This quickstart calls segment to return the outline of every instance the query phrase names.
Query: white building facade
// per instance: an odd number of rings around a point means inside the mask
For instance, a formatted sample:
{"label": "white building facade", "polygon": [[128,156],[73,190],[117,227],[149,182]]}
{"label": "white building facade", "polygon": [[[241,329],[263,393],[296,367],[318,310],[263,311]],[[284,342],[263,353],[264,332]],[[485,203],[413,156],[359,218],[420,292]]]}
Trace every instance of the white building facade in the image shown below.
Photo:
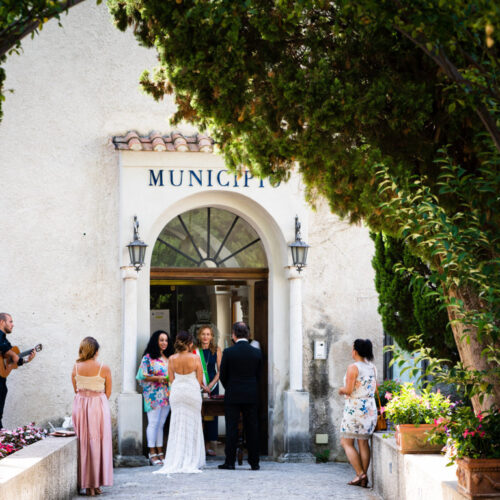
{"label": "white building facade", "polygon": [[[123,34],[114,28],[105,7],[89,2],[73,7],[62,20],[63,28],[50,21],[39,36],[23,42],[24,53],[8,60],[6,87],[15,90],[6,100],[0,136],[1,230],[0,254],[2,258],[0,310],[13,314],[15,328],[9,340],[25,349],[40,341],[45,348],[32,363],[10,375],[4,425],[13,426],[33,421],[42,424],[71,413],[72,395],[70,375],[81,338],[92,334],[101,344],[100,358],[111,367],[113,378],[112,412],[117,439],[117,455],[128,456],[140,455],[143,445],[142,402],[135,380],[138,363],[152,330],[152,317],[174,337],[177,329],[193,329],[200,320],[215,324],[220,347],[228,345],[231,321],[244,318],[262,347],[265,361],[262,408],[263,453],[285,459],[303,459],[311,452],[330,449],[332,459],[340,453],[338,434],[344,402],[338,394],[355,338],[371,338],[381,374],[382,334],[371,265],[372,245],[367,229],[338,220],[321,202],[315,212],[306,204],[300,178],[294,174],[289,182],[275,187],[245,171],[238,177],[227,171],[211,140],[187,125],[178,132],[171,131],[167,122],[174,110],[171,100],[160,104],[139,92],[138,81],[141,70],[155,66],[155,53],[140,47],[130,33]],[[306,271],[298,273],[292,265],[289,244],[295,240],[295,216],[300,219],[302,239],[311,245]],[[127,246],[133,238],[133,217],[138,219],[140,238],[148,245],[144,265],[138,273],[130,264]],[[316,435],[327,435],[328,444],[316,445]],[[314,356],[314,344],[326,351]]]}

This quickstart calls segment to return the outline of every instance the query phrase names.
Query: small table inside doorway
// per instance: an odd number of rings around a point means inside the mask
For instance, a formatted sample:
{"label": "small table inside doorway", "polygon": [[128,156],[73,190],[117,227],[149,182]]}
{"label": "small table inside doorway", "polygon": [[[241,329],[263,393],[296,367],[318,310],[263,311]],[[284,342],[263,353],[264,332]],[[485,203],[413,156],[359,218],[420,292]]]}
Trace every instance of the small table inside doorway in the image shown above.
{"label": "small table inside doorway", "polygon": [[[202,417],[211,416],[211,417],[220,416],[224,416],[224,397],[218,397],[216,398],[203,398],[202,405]],[[238,425],[238,435],[236,455],[237,455],[238,465],[242,465],[243,461],[243,451],[244,447],[243,430],[242,419],[241,414]]]}

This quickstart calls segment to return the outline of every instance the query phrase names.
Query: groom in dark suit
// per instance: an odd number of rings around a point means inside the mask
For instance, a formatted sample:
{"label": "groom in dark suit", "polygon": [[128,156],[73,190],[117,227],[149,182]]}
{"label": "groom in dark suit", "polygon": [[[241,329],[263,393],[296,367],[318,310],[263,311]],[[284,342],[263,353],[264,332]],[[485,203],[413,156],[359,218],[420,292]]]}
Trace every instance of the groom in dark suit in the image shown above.
{"label": "groom in dark suit", "polygon": [[220,370],[220,380],[225,389],[225,418],[226,430],[225,463],[217,466],[221,469],[234,469],[235,465],[237,441],[238,437],[238,424],[240,412],[243,416],[243,422],[248,452],[248,461],[252,470],[259,470],[258,404],[258,385],[262,364],[262,355],[260,350],[250,345],[248,340],[249,334],[248,326],[242,322],[236,322],[232,328],[232,340],[236,343],[231,347],[225,349],[223,353]]}

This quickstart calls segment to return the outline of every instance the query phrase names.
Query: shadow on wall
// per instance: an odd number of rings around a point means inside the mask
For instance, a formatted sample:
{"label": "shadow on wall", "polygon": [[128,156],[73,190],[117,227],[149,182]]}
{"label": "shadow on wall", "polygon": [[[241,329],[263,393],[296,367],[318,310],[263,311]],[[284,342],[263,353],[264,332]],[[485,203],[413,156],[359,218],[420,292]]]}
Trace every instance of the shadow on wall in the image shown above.
{"label": "shadow on wall", "polygon": [[[346,460],[339,443],[338,428],[341,423],[336,421],[342,414],[335,396],[336,387],[330,385],[330,379],[336,380],[332,373],[333,368],[329,354],[339,340],[340,335],[336,333],[333,325],[324,317],[307,331],[308,344],[306,346],[305,359],[308,381],[308,388],[311,398],[310,415],[311,421],[310,426],[311,446],[314,456],[324,456],[329,451],[329,460]],[[317,340],[325,342],[327,351],[326,359],[314,359],[314,344]],[[316,434],[327,434],[329,443],[323,444],[316,443]]]}

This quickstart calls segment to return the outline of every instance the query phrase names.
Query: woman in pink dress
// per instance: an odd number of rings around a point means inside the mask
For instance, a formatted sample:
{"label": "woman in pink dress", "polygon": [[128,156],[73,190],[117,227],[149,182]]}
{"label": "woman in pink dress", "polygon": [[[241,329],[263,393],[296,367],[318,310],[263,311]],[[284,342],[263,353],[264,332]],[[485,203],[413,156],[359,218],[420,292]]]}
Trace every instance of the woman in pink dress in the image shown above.
{"label": "woman in pink dress", "polygon": [[85,489],[88,496],[94,496],[102,493],[101,486],[111,486],[113,482],[113,464],[111,418],[108,400],[111,394],[112,383],[110,368],[97,361],[99,346],[98,342],[92,337],[87,337],[82,340],[79,349],[79,356],[72,371],[72,382],[76,394],[73,405],[72,419],[79,443],[79,463],[78,478],[79,488]]}

